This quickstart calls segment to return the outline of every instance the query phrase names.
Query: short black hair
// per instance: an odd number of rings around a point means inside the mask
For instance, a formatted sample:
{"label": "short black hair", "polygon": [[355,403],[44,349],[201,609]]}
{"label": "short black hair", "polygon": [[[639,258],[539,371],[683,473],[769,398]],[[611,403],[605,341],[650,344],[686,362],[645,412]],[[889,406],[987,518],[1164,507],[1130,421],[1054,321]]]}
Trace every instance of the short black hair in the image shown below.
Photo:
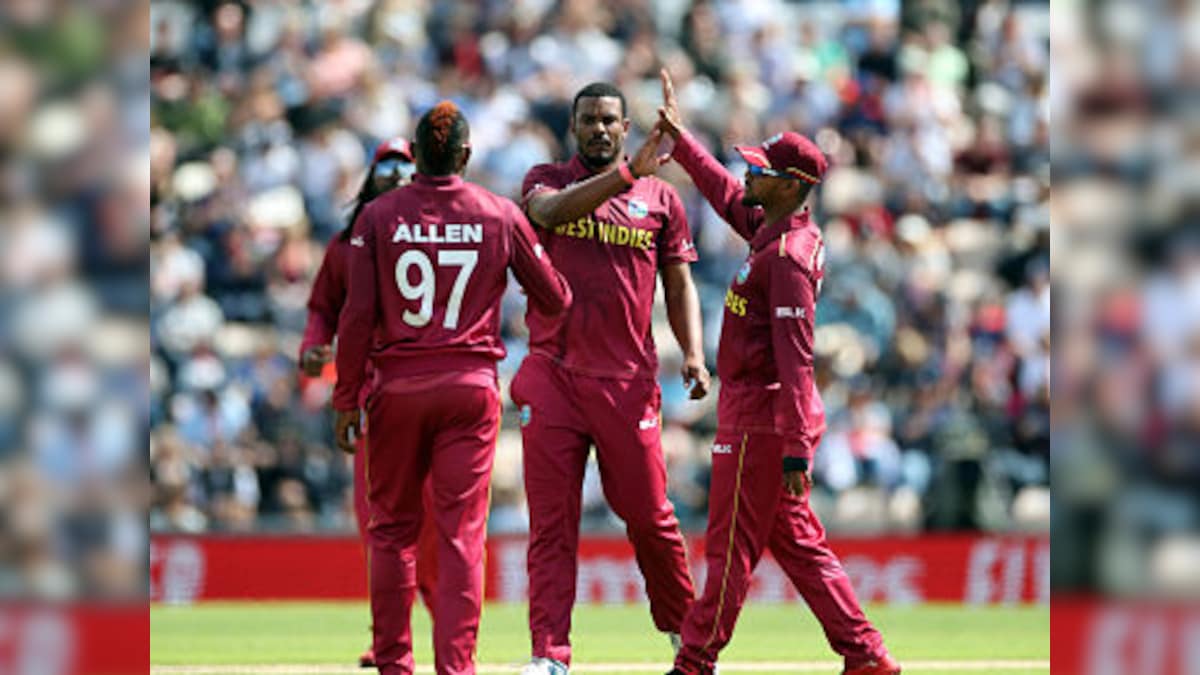
{"label": "short black hair", "polygon": [[469,126],[465,117],[455,104],[449,101],[442,101],[424,114],[418,122],[415,133],[414,156],[420,172],[428,175],[443,176],[455,173],[460,158],[465,150],[465,145],[469,137]]}
{"label": "short black hair", "polygon": [[581,98],[590,97],[614,97],[619,99],[621,103],[621,114],[623,118],[626,116],[626,100],[621,90],[611,83],[605,82],[593,82],[582,88],[575,96],[572,105],[572,117],[573,119],[577,109],[578,102]]}

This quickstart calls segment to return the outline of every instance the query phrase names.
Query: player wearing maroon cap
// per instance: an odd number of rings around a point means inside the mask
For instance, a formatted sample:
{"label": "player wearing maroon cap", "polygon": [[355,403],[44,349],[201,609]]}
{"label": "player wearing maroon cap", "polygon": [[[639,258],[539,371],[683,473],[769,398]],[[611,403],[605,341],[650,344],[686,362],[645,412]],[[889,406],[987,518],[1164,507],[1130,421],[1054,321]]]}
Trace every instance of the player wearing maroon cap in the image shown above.
{"label": "player wearing maroon cap", "polygon": [[384,675],[414,672],[410,620],[415,584],[415,549],[423,513],[421,487],[429,475],[438,537],[438,580],[433,605],[436,616],[433,633],[436,673],[472,674],[482,596],[484,540],[490,478],[500,411],[495,362],[506,353],[499,335],[501,301],[510,268],[529,296],[529,304],[551,322],[569,306],[570,293],[564,279],[556,273],[535,234],[516,205],[460,178],[470,154],[467,121],[449,101],[438,104],[419,120],[414,146],[417,171],[410,184],[382,195],[365,208],[353,228],[348,297],[339,321],[338,380],[332,399],[337,413],[335,433],[341,448],[350,453],[360,429],[359,392],[364,384],[368,359],[378,375],[365,406],[370,420],[365,462],[370,514],[368,528],[370,589],[376,663]]}
{"label": "player wearing maroon cap", "polygon": [[594,444],[605,495],[616,514],[624,520],[645,584],[656,628],[674,635],[695,596],[678,521],[666,494],[666,474],[660,434],[660,394],[656,379],[658,364],[650,323],[657,275],[662,276],[668,319],[685,357],[682,374],[693,398],[704,396],[710,384],[702,353],[699,304],[688,265],[697,259],[680,198],[672,187],[651,175],[659,162],[655,152],[662,135],[655,130],[627,165],[622,149],[629,126],[623,94],[610,84],[596,83],[583,88],[575,97],[571,126],[579,151],[568,163],[536,165],[525,177],[522,200],[540,238],[571,285],[576,301],[561,327],[550,324],[535,306],[527,313],[531,348],[511,386],[512,397],[521,410],[525,483],[530,516],[529,575],[532,661],[523,672],[534,675],[565,673],[570,659],[570,619],[575,597],[581,489],[590,445]]}
{"label": "player wearing maroon cap", "polygon": [[[354,207],[346,227],[330,240],[310,293],[308,318],[300,349],[299,366],[308,377],[318,377],[333,358],[332,343],[341,309],[346,299],[347,277],[347,261],[351,249],[349,242],[354,222],[364,207],[380,194],[408,183],[415,168],[408,140],[398,137],[380,144],[375,151],[372,162],[354,201]],[[436,552],[436,531],[431,518],[428,514],[422,524],[418,546],[418,587],[427,609],[432,612],[433,591],[437,579]],[[362,446],[366,436],[358,438],[359,451],[355,453],[353,461],[353,487],[354,507],[358,530],[365,550],[367,526],[367,500]],[[359,658],[360,667],[375,666],[373,649],[369,648]],[[360,403],[365,402],[370,390],[371,377],[367,377],[368,384],[360,394]],[[428,507],[430,495],[428,482],[423,493]]]}
{"label": "player wearing maroon cap", "polygon": [[813,373],[814,308],[823,277],[824,251],[821,233],[803,206],[813,186],[822,180],[827,162],[818,148],[803,136],[790,132],[775,135],[760,146],[735,147],[748,164],[744,188],[684,129],[668,74],[661,72],[664,100],[658,128],[676,140],[672,156],[686,171],[715,210],[751,245],[748,257],[727,291],[717,366],[722,385],[718,405],[718,431],[714,443],[706,547],[708,574],[703,592],[686,618],[673,674],[713,673],[720,650],[729,642],[748,588],[751,573],[767,546],[818,619],[832,648],[843,657],[847,675],[899,674],[901,668],[888,653],[877,630],[866,620],[839,560],[826,544],[823,528],[807,501],[812,455],[825,429],[824,411]]}

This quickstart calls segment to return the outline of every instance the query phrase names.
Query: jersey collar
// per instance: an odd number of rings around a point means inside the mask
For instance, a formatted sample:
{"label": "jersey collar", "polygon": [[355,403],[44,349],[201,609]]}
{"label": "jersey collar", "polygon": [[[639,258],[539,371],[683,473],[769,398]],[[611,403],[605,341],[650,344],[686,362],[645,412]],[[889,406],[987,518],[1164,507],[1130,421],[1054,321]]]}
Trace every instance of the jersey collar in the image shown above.
{"label": "jersey collar", "polygon": [[786,232],[804,229],[810,226],[811,222],[809,209],[806,207],[798,213],[794,213],[770,225],[761,226],[750,241],[752,250],[757,251],[777,239]]}

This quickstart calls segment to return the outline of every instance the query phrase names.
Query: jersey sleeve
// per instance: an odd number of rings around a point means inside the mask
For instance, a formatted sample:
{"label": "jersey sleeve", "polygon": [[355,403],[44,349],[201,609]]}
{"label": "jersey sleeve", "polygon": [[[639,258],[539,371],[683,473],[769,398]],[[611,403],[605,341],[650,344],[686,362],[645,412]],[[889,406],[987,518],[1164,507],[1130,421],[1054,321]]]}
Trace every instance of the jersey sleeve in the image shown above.
{"label": "jersey sleeve", "polygon": [[716,212],[744,239],[749,241],[762,223],[765,217],[761,209],[740,204],[745,188],[689,133],[685,132],[680,135],[671,155],[689,175],[700,191]]}
{"label": "jersey sleeve", "polygon": [[336,361],[338,377],[333,396],[333,406],[338,411],[352,410],[358,407],[359,395],[366,377],[366,365],[380,311],[378,301],[376,243],[374,210],[368,207],[361,215],[354,227],[347,258],[348,280],[345,302],[339,319],[337,331],[339,338]]}
{"label": "jersey sleeve", "polygon": [[527,213],[530,199],[541,192],[557,190],[560,186],[556,180],[557,172],[553,164],[541,164],[535,166],[526,173],[522,186],[520,208]]}
{"label": "jersey sleeve", "polygon": [[336,262],[338,239],[336,234],[326,248],[323,260],[314,280],[307,305],[308,311],[306,324],[299,352],[301,362],[305,352],[314,346],[329,345],[334,337],[346,291],[344,279],[338,279],[334,269]]}
{"label": "jersey sleeve", "polygon": [[516,206],[509,203],[510,233],[510,255],[509,264],[521,286],[525,291],[531,304],[537,311],[546,316],[556,316],[566,311],[572,300],[571,291],[565,279],[552,265],[548,254],[542,246],[527,219]]}
{"label": "jersey sleeve", "polygon": [[660,234],[659,251],[659,266],[680,263],[692,263],[698,261],[698,256],[690,230],[685,209],[677,192],[669,186],[664,186],[668,208],[666,223]]}
{"label": "jersey sleeve", "polygon": [[768,294],[772,345],[780,386],[773,413],[775,430],[784,437],[784,453],[786,457],[798,457],[811,460],[823,421],[809,418],[815,409],[812,399],[815,391],[812,349],[813,341],[814,285],[809,273],[801,263],[786,254],[773,261]]}

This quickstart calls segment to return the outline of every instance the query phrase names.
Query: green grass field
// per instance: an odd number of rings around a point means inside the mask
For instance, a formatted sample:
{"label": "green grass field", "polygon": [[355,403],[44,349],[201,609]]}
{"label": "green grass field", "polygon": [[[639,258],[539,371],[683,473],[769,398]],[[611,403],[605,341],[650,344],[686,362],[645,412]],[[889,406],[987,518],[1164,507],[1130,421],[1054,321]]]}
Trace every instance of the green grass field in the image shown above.
{"label": "green grass field", "polygon": [[[186,607],[158,606],[151,607],[151,672],[163,674],[292,673],[367,673],[352,667],[368,640],[366,605],[356,603],[208,603]],[[905,666],[905,672],[1036,673],[1049,672],[1049,611],[1047,607],[964,607],[956,605],[927,605],[916,607],[870,607],[867,614],[881,630],[890,649]],[[732,643],[722,654],[723,672],[840,672],[840,662],[829,649],[815,619],[800,605],[753,605],[744,610]],[[585,606],[575,609],[573,630],[574,668],[578,672],[620,672],[629,675],[662,675],[669,667],[672,655],[665,637],[654,631],[646,608],[639,606]],[[482,620],[478,659],[481,673],[514,672],[529,657],[525,604],[486,606]],[[428,615],[420,607],[414,612],[417,672],[432,672]]]}

